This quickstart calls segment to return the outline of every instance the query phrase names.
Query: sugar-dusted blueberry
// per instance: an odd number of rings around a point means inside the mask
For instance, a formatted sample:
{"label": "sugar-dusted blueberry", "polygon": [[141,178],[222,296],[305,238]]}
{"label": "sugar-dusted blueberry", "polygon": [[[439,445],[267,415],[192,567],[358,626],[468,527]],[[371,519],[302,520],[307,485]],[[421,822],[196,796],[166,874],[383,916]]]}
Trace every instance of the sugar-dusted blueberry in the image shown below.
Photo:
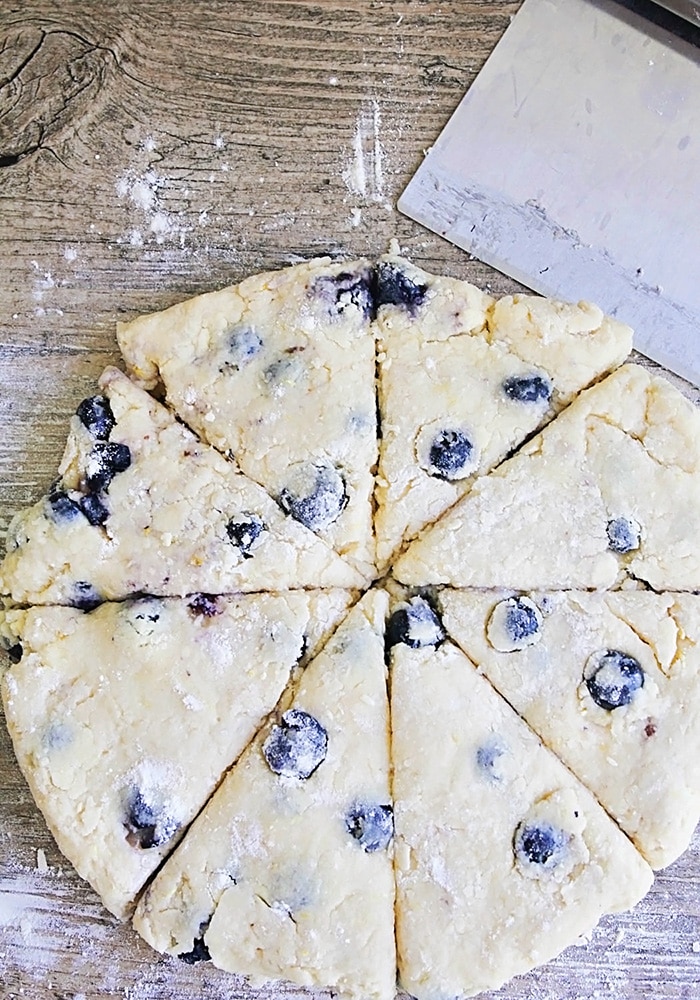
{"label": "sugar-dusted blueberry", "polygon": [[110,513],[109,509],[106,504],[104,498],[96,493],[90,493],[81,497],[79,504],[80,509],[90,524],[96,526],[104,524],[108,518]]}
{"label": "sugar-dusted blueberry", "polygon": [[427,600],[420,597],[416,597],[394,611],[388,621],[386,632],[386,643],[389,648],[397,644],[402,643],[412,648],[419,648],[438,645],[445,639],[445,633],[437,613]]}
{"label": "sugar-dusted blueberry", "polygon": [[185,952],[178,954],[178,958],[187,964],[192,965],[204,961],[211,961],[211,956],[204,939],[202,935],[194,940],[193,947],[189,952]]}
{"label": "sugar-dusted blueberry", "polygon": [[538,607],[529,597],[518,596],[506,599],[497,603],[492,611],[487,624],[487,637],[491,645],[500,652],[510,652],[523,649],[537,642],[541,638],[542,615]]}
{"label": "sugar-dusted blueberry", "polygon": [[150,801],[144,792],[137,788],[132,788],[127,795],[125,803],[125,813],[124,824],[127,830],[127,840],[131,846],[143,849],[148,849],[161,846],[169,841],[175,834],[179,828],[179,823],[169,815],[163,804]]}
{"label": "sugar-dusted blueberry", "polygon": [[208,594],[200,593],[192,596],[188,603],[188,607],[195,616],[201,616],[207,618],[214,617],[222,613],[222,609],[218,596]]}
{"label": "sugar-dusted blueberry", "polygon": [[96,493],[108,489],[111,482],[115,475],[124,471],[131,466],[131,452],[127,445],[115,442],[98,441],[88,456],[85,477],[86,484],[90,492]]}
{"label": "sugar-dusted blueberry", "polygon": [[640,548],[641,530],[640,525],[632,519],[624,517],[619,517],[608,521],[607,528],[608,546],[611,551],[621,554],[625,554]]}
{"label": "sugar-dusted blueberry", "polygon": [[336,520],[347,505],[349,499],[346,490],[345,481],[340,473],[334,466],[322,462],[300,463],[292,468],[287,485],[279,494],[279,502],[285,512],[311,530],[317,531],[325,529]]}
{"label": "sugar-dusted blueberry", "polygon": [[513,848],[517,860],[523,863],[539,866],[545,869],[550,870],[558,865],[563,858],[569,838],[564,831],[548,823],[543,822],[535,823],[525,821],[516,828],[513,843]]}
{"label": "sugar-dusted blueberry", "polygon": [[373,853],[387,848],[393,836],[393,810],[391,805],[359,803],[352,806],[347,813],[345,819],[346,827],[351,836],[356,840],[367,853]]}
{"label": "sugar-dusted blueberry", "polygon": [[263,745],[263,754],[268,765],[273,772],[280,775],[304,780],[310,777],[326,757],[328,739],[327,731],[315,717],[308,713],[298,709],[291,709],[283,713],[279,724],[274,725]]}
{"label": "sugar-dusted blueberry", "polygon": [[84,611],[90,611],[94,609],[103,602],[103,598],[92,584],[86,581],[78,581],[73,584],[70,602],[71,606]]}
{"label": "sugar-dusted blueberry", "polygon": [[103,395],[97,395],[84,399],[79,405],[76,412],[82,423],[94,438],[102,440],[107,440],[116,423],[109,400]]}
{"label": "sugar-dusted blueberry", "polygon": [[243,324],[234,327],[228,334],[228,356],[226,360],[226,366],[239,370],[251,363],[261,352],[263,348],[263,341],[257,332],[250,326]]}
{"label": "sugar-dusted blueberry", "polygon": [[591,697],[601,708],[611,711],[630,704],[644,684],[645,676],[640,663],[636,658],[617,649],[607,649],[592,654],[587,661],[584,673],[584,680]]}
{"label": "sugar-dusted blueberry", "polygon": [[492,739],[478,747],[476,751],[476,761],[479,771],[489,780],[495,782],[501,781],[503,777],[502,770],[503,761],[508,751],[498,742]]}
{"label": "sugar-dusted blueberry", "polygon": [[400,306],[406,309],[409,313],[414,314],[419,306],[425,301],[428,285],[412,281],[402,269],[395,264],[382,261],[376,268],[375,309],[385,304]]}
{"label": "sugar-dusted blueberry", "polygon": [[456,481],[467,477],[474,471],[478,463],[478,451],[475,446],[472,433],[463,427],[441,426],[439,421],[422,426],[416,438],[415,451],[419,465],[432,477],[449,481]]}
{"label": "sugar-dusted blueberry", "polygon": [[550,401],[553,390],[553,386],[549,379],[540,374],[513,375],[505,379],[502,384],[503,391],[510,400],[523,403],[537,403]]}
{"label": "sugar-dusted blueberry", "polygon": [[57,524],[72,521],[81,516],[81,508],[79,502],[70,497],[65,491],[58,489],[54,489],[49,494],[47,498],[47,502],[49,517]]}
{"label": "sugar-dusted blueberry", "polygon": [[239,549],[244,558],[253,558],[254,550],[260,542],[261,537],[266,530],[266,525],[260,517],[254,513],[244,512],[242,514],[229,520],[226,525],[226,532],[231,543]]}
{"label": "sugar-dusted blueberry", "polygon": [[333,275],[322,275],[317,277],[310,287],[311,294],[326,303],[330,313],[339,315],[349,308],[356,308],[367,321],[374,319],[376,312],[374,296],[374,274],[369,268],[363,268],[356,272],[346,271]]}

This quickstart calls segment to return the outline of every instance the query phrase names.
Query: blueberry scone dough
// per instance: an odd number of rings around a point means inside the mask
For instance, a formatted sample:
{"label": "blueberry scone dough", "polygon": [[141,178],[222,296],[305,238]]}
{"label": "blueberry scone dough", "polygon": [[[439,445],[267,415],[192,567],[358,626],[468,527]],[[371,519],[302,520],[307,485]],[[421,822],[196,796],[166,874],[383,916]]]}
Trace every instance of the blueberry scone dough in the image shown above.
{"label": "blueberry scone dough", "polygon": [[545,747],[451,641],[427,646],[404,621],[387,629],[395,637],[390,666],[397,906],[396,914],[399,982],[417,1000],[442,1000],[497,988],[510,978],[550,959],[594,927],[601,915],[631,907],[647,892],[652,880],[652,870],[591,795]]}
{"label": "blueberry scone dough", "polygon": [[394,566],[395,576],[406,585],[447,584],[454,587],[497,587],[527,589],[605,589],[633,578],[658,590],[700,590],[700,412],[664,379],[653,377],[637,365],[625,365],[585,392],[516,455],[476,483],[472,491],[406,549]]}
{"label": "blueberry scone dough", "polygon": [[342,616],[349,601],[345,592],[290,592],[284,595],[194,596],[189,600],[145,598],[116,604],[107,603],[88,614],[74,608],[50,607],[4,612],[2,636],[15,663],[3,674],[2,700],[17,759],[60,849],[118,917],[127,915],[140,888],[172,848],[228,768],[252,738],[263,717],[273,709],[306,645],[317,646]]}
{"label": "blueberry scone dough", "polygon": [[226,778],[185,839],[140,900],[134,920],[135,927],[154,948],[193,960],[210,957],[218,967],[248,976],[254,984],[280,978],[307,986],[326,986],[348,997],[394,1000],[395,990],[392,849],[393,821],[389,785],[389,731],[383,634],[387,595],[373,589],[354,608],[320,654],[306,667],[292,701],[265,727]]}
{"label": "blueberry scone dough", "polygon": [[164,596],[198,592],[219,593],[313,587],[359,587],[363,578],[315,534],[283,512],[265,491],[209,446],[203,444],[160,404],[116,369],[107,369],[100,380],[101,394],[84,401],[73,418],[58,482],[47,497],[15,517],[8,532],[8,553],[0,569],[0,590],[8,602],[73,605],[89,609],[101,600],[117,600],[140,592]]}
{"label": "blueberry scone dough", "polygon": [[523,295],[494,300],[466,281],[429,274],[398,258],[384,258],[378,266],[385,289],[392,285],[396,291],[378,310],[379,392],[382,433],[376,499],[377,561],[383,570],[402,544],[440,516],[470,489],[476,476],[485,474],[571,401],[577,392],[622,363],[631,349],[632,331],[586,302],[576,305]]}
{"label": "blueberry scone dough", "polygon": [[374,555],[371,500],[377,451],[374,380],[375,372],[373,270],[367,261],[332,263],[326,258],[247,278],[239,285],[194,298],[166,310],[118,326],[118,341],[130,373],[149,389],[162,382],[170,404],[191,428],[224,453],[231,453],[244,472],[265,487],[300,522],[326,540],[369,580],[373,577]]}
{"label": "blueberry scone dough", "polygon": [[594,794],[655,869],[669,864],[687,848],[700,815],[700,596],[623,590],[615,593],[486,593],[444,590],[439,599],[445,629],[509,703]]}

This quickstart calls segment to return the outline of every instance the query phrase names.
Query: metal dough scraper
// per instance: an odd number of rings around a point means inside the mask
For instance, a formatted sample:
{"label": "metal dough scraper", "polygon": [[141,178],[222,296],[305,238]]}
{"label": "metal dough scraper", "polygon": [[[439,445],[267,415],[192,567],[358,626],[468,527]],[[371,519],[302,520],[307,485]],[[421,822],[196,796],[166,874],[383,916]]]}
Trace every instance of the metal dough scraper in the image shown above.
{"label": "metal dough scraper", "polygon": [[[674,5],[690,20],[684,21],[651,3],[617,3],[610,0],[526,0],[398,202],[400,211],[534,290],[559,299],[592,301],[635,328],[635,347],[668,368],[700,386],[700,47],[700,0],[684,0]],[[649,8],[660,13],[652,22],[638,12]],[[685,39],[666,28],[684,24]]]}

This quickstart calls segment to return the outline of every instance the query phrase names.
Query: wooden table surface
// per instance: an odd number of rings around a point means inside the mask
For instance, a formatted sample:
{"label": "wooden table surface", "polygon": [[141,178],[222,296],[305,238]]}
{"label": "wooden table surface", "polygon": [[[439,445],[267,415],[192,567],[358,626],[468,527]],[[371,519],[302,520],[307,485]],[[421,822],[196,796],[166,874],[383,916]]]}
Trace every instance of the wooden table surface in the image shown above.
{"label": "wooden table surface", "polygon": [[[384,253],[393,237],[417,264],[472,280],[497,294],[515,290],[516,284],[397,214],[395,201],[518,7],[518,2],[403,0],[218,2],[93,0],[1,0],[0,16],[0,531],[16,510],[39,498],[55,476],[71,413],[107,363],[119,363],[114,322],[235,281],[252,272],[327,253],[349,257]],[[58,852],[16,766],[7,732],[0,726],[0,997],[60,1000],[267,997],[205,964],[194,967],[155,955],[130,929],[113,919]],[[700,997],[700,837],[689,851],[658,878],[648,897],[631,913],[602,921],[589,942],[572,947],[560,959],[498,991],[499,998],[659,1000]],[[273,995],[305,997],[304,990],[279,988]]]}

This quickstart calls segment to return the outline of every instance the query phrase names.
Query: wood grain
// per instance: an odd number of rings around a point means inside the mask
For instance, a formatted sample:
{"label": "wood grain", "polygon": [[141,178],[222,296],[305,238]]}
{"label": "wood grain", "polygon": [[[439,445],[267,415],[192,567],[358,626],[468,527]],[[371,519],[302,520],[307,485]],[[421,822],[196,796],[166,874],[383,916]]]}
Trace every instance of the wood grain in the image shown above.
{"label": "wood grain", "polygon": [[[172,3],[87,0],[6,0],[0,17],[0,531],[15,511],[36,499],[54,478],[71,413],[107,363],[118,362],[114,322],[238,280],[246,274],[326,253],[351,257],[383,253],[393,237],[421,267],[464,277],[498,294],[516,290],[516,284],[397,214],[395,201],[518,7],[518,2],[410,0],[354,2],[283,0]],[[0,997],[40,1000],[117,997],[145,1000],[260,996],[207,965],[192,968],[159,956],[109,916],[56,850],[14,761],[5,728],[0,729]],[[588,944],[570,948],[560,960],[499,990],[502,1000],[616,997],[620,1000],[697,998],[700,979],[700,840],[658,879],[650,895],[630,914],[605,919]],[[305,991],[279,988],[273,995],[303,997]]]}

